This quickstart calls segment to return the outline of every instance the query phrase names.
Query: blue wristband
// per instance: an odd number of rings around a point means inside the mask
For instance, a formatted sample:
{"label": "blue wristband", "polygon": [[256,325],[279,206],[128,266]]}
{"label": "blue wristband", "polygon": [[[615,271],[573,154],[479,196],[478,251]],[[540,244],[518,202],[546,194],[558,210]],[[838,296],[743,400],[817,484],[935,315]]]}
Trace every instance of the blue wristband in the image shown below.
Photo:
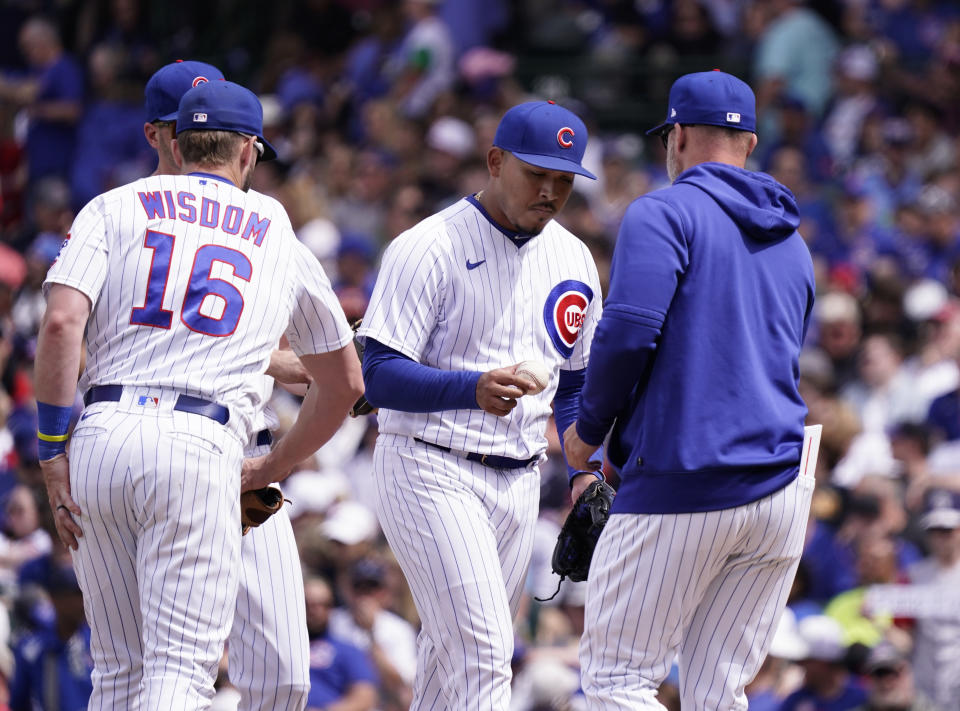
{"label": "blue wristband", "polygon": [[72,415],[72,407],[64,407],[52,405],[37,401],[38,413],[38,453],[40,461],[49,460],[60,454],[65,452],[70,420]]}
{"label": "blue wristband", "polygon": [[595,476],[599,481],[606,481],[604,472],[601,470],[589,471],[591,470],[574,470],[569,476],[568,483],[571,489],[573,483],[573,479],[582,474],[591,474]]}

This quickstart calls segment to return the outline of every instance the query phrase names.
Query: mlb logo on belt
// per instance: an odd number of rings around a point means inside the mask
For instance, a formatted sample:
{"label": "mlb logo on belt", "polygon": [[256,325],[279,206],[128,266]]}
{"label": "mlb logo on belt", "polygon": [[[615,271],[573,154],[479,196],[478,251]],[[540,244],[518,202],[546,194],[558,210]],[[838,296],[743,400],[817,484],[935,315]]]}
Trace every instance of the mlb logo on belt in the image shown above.
{"label": "mlb logo on belt", "polygon": [[151,408],[157,408],[159,405],[159,398],[153,396],[141,395],[138,399],[138,405],[141,406]]}

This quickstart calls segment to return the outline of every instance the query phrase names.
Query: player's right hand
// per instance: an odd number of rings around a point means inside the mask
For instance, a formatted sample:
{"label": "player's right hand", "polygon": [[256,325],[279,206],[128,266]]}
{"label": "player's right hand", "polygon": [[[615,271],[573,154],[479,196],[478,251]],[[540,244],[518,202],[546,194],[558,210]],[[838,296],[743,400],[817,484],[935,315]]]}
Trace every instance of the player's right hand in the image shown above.
{"label": "player's right hand", "polygon": [[77,550],[79,545],[77,539],[82,536],[82,530],[73,517],[82,515],[81,509],[72,498],[70,491],[69,468],[67,456],[62,453],[51,459],[39,461],[41,468],[58,536],[62,543],[71,550]]}
{"label": "player's right hand", "polygon": [[259,489],[283,478],[272,471],[267,464],[267,455],[247,458],[243,459],[241,474],[241,485],[240,489],[241,493],[255,489]]}
{"label": "player's right hand", "polygon": [[590,445],[581,440],[576,429],[576,422],[573,422],[563,434],[563,449],[567,464],[575,470],[587,472],[599,470],[602,463],[593,457],[598,449],[599,445]]}
{"label": "player's right hand", "polygon": [[277,382],[289,385],[310,384],[313,379],[294,352],[288,348],[275,350],[271,354],[270,361],[265,374],[273,377]]}
{"label": "player's right hand", "polygon": [[496,416],[506,416],[517,404],[517,398],[522,397],[532,385],[526,378],[517,376],[512,372],[516,366],[495,369],[482,374],[477,382],[476,397],[478,405],[485,411]]}

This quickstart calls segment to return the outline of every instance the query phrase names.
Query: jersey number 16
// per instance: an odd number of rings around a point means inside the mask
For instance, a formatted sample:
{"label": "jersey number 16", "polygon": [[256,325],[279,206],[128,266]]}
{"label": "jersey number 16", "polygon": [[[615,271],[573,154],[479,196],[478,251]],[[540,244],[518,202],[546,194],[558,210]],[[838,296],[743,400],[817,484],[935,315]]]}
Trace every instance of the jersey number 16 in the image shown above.
{"label": "jersey number 16", "polygon": [[[234,276],[249,282],[252,271],[250,260],[241,252],[220,245],[206,244],[197,249],[180,315],[181,321],[192,331],[218,337],[231,335],[236,328],[244,307],[243,295],[232,283],[211,276],[214,262],[219,262],[232,267]],[[172,323],[173,311],[162,308],[171,266],[175,235],[149,230],[145,234],[144,247],[153,251],[148,278],[144,306],[132,308],[130,320],[133,324],[169,329]],[[200,307],[207,296],[214,296],[222,298],[225,305],[219,318],[200,314]]]}

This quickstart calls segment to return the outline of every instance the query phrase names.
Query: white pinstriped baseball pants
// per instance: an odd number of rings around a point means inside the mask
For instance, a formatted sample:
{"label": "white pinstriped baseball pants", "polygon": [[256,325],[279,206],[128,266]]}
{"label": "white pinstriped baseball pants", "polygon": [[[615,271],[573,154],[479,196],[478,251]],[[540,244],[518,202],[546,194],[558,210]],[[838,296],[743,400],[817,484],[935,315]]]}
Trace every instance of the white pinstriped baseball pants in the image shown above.
{"label": "white pinstriped baseball pants", "polygon": [[73,497],[83,511],[79,523],[84,533],[72,558],[84,596],[85,612],[92,629],[93,691],[88,707],[92,711],[154,711],[160,709],[187,711],[207,709],[214,693],[213,684],[236,604],[240,539],[239,490],[242,443],[230,430],[203,416],[171,410],[177,394],[163,393],[158,408],[147,408],[131,403],[140,389],[128,387],[120,403],[96,403],[86,410],[70,440],[70,477]]}
{"label": "white pinstriped baseball pants", "polygon": [[589,711],[664,710],[656,697],[657,689],[667,675],[675,656],[679,656],[681,706],[685,711],[747,709],[744,687],[755,676],[770,646],[777,621],[785,605],[802,552],[814,481],[813,476],[801,476],[779,491],[750,504],[719,511],[670,515],[620,514],[612,515],[598,542],[589,573],[585,612],[585,629],[580,648],[582,683]]}
{"label": "white pinstriped baseball pants", "polygon": [[[236,605],[236,613],[228,640],[228,677],[241,693],[238,711],[300,711],[305,707],[310,687],[309,670],[309,643],[306,628],[305,597],[300,559],[288,511],[285,506],[260,526],[252,529],[241,539],[239,588]],[[265,455],[271,447],[263,446],[246,450],[245,457]]]}
{"label": "white pinstriped baseball pants", "polygon": [[408,581],[421,621],[412,710],[507,711],[510,702],[511,662],[514,646],[513,617],[517,611],[532,552],[534,530],[539,504],[539,470],[535,464],[524,469],[498,470],[444,452],[404,436],[380,434],[374,453],[374,472],[379,492],[376,508],[381,527]]}

